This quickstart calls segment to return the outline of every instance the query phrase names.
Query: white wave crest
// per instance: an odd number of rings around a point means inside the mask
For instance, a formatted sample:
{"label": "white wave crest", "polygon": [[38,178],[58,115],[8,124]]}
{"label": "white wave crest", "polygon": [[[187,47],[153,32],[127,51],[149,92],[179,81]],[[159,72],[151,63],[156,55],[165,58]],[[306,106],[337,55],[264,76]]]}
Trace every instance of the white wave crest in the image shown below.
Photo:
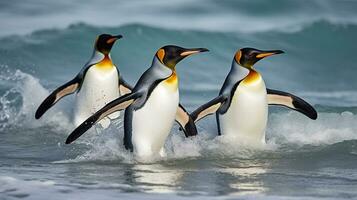
{"label": "white wave crest", "polygon": [[269,121],[269,125],[267,133],[268,137],[269,138],[280,144],[286,143],[290,143],[302,145],[317,145],[332,144],[348,140],[353,140],[357,139],[357,116],[351,112],[347,111],[340,113],[319,113],[319,118],[315,121],[311,120],[300,114],[295,112],[290,112],[283,114],[279,114],[275,113],[270,116]]}
{"label": "white wave crest", "polygon": [[[284,5],[274,6],[275,2],[271,3],[267,3],[263,1],[252,3],[244,1],[238,1],[232,4],[231,2],[194,0],[164,1],[128,1],[124,2],[110,1],[105,4],[97,1],[91,0],[83,4],[76,1],[56,2],[49,2],[41,0],[35,0],[31,3],[28,3],[20,1],[9,6],[4,6],[0,11],[0,21],[4,28],[0,31],[0,35],[19,34],[29,33],[35,30],[54,28],[65,28],[71,24],[81,22],[98,26],[118,26],[135,23],[139,23],[152,26],[165,28],[202,30],[223,32],[226,31],[243,32],[250,33],[272,31],[295,32],[300,30],[307,26],[319,21],[326,21],[333,24],[357,24],[357,16],[355,10],[355,5],[353,1],[345,1],[341,2],[312,0],[308,3],[297,1],[290,1]],[[32,6],[35,4],[44,6]],[[264,8],[264,14],[261,13]]]}
{"label": "white wave crest", "polygon": [[[281,146],[292,144],[300,146],[307,145],[328,145],[345,141],[346,140],[357,140],[357,116],[351,112],[347,111],[340,113],[319,113],[319,118],[315,121],[307,118],[299,113],[291,111],[275,113],[271,113],[269,120],[267,131],[267,145],[259,148],[252,148],[241,141],[232,140],[224,137],[216,137],[215,119],[211,118],[205,119],[203,123],[198,124],[199,131],[199,136],[192,138],[185,138],[181,132],[174,128],[166,143],[165,147],[167,154],[167,158],[154,159],[147,162],[154,162],[162,160],[181,159],[195,159],[201,157],[231,157],[248,158],[253,157],[262,152],[269,152],[279,150]],[[34,120],[34,113],[41,101],[48,95],[48,91],[40,84],[38,79],[31,75],[20,71],[21,70],[12,71],[2,65],[2,71],[0,74],[0,89],[3,91],[0,97],[0,104],[2,111],[0,114],[0,126],[1,130],[8,128],[15,127],[39,129],[49,124],[55,129],[66,130],[71,128],[67,115],[62,111],[61,107],[57,105],[53,108],[40,120]],[[90,131],[83,136],[77,143],[84,143],[90,149],[83,154],[77,155],[76,158],[58,162],[77,162],[99,160],[113,160],[111,161],[123,160],[130,163],[135,161],[133,155],[122,146],[123,130],[120,119],[110,128],[104,131]],[[68,133],[69,131],[59,131]]]}
{"label": "white wave crest", "polygon": [[37,108],[44,99],[49,93],[40,83],[38,79],[31,75],[23,72],[20,70],[9,70],[7,66],[1,66],[0,85],[5,87],[3,92],[0,97],[0,106],[2,111],[0,114],[0,128],[2,129],[14,126],[18,127],[35,128],[50,124],[55,124],[66,128],[69,124],[68,116],[59,109],[53,108],[43,117],[39,120],[35,120],[34,114]]}

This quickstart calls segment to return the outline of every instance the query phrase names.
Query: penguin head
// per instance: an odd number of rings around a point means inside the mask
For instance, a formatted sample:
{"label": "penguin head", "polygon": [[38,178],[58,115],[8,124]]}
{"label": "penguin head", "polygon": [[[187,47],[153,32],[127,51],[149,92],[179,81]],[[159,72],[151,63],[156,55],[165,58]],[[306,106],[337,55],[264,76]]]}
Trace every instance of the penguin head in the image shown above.
{"label": "penguin head", "polygon": [[100,52],[104,54],[108,54],[111,50],[116,40],[122,38],[122,35],[115,35],[115,36],[108,34],[102,34],[98,36],[96,41],[95,44],[95,49]]}
{"label": "penguin head", "polygon": [[171,69],[175,69],[176,64],[186,57],[197,53],[209,51],[208,49],[204,48],[183,48],[178,46],[172,45],[168,45],[163,47],[162,47],[157,51],[156,56],[160,61],[163,64]]}
{"label": "penguin head", "polygon": [[242,66],[246,68],[252,68],[255,63],[264,58],[272,55],[285,53],[283,51],[279,50],[260,50],[252,48],[243,48],[239,50],[236,53],[234,58],[235,62]]}

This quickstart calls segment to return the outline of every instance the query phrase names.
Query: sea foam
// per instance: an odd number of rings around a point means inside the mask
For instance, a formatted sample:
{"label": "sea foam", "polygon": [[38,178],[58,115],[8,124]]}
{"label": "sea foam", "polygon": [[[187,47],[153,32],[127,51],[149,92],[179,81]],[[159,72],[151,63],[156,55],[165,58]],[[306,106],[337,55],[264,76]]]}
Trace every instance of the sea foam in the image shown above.
{"label": "sea foam", "polygon": [[27,73],[25,73],[20,70],[11,70],[6,66],[0,66],[1,71],[0,76],[0,80],[1,86],[3,86],[0,98],[0,106],[2,111],[0,114],[0,128],[3,129],[9,127],[39,128],[46,125],[51,124],[55,127],[58,126],[67,127],[70,125],[68,116],[62,107],[55,107],[51,109],[39,120],[35,120],[34,114],[39,105],[46,97],[49,93],[47,89],[46,89],[40,84],[39,79]]}
{"label": "sea foam", "polygon": [[[227,138],[223,136],[216,136],[217,132],[213,118],[208,118],[197,124],[199,131],[199,135],[192,138],[185,138],[183,133],[175,126],[165,145],[167,156],[163,158],[157,157],[152,159],[144,160],[144,162],[155,162],[165,160],[190,159],[220,157],[252,158],[262,153],[279,152],[281,148],[292,145],[298,148],[308,145],[329,145],[349,140],[357,140],[357,116],[353,113],[347,110],[343,112],[320,112],[317,121],[311,120],[299,113],[292,111],[283,111],[270,113],[267,131],[267,144],[263,146],[253,147],[246,144],[238,139]],[[0,77],[0,82],[5,83],[2,88],[3,92],[0,98],[0,105],[3,111],[0,115],[1,122],[0,126],[3,131],[9,128],[24,128],[41,129],[46,126],[52,129],[51,134],[62,134],[64,139],[74,127],[71,125],[69,116],[70,106],[65,104],[55,106],[49,110],[41,120],[34,120],[34,113],[41,101],[48,95],[48,91],[42,86],[37,78],[32,75],[23,72],[19,70],[11,71],[4,65]],[[97,127],[90,130],[79,139],[76,142],[78,148],[82,148],[81,145],[85,146],[87,150],[73,158],[57,161],[57,163],[98,161],[121,161],[129,163],[136,162],[135,155],[125,150],[122,143],[123,133],[122,117],[118,120],[114,120],[110,128],[104,130]]]}

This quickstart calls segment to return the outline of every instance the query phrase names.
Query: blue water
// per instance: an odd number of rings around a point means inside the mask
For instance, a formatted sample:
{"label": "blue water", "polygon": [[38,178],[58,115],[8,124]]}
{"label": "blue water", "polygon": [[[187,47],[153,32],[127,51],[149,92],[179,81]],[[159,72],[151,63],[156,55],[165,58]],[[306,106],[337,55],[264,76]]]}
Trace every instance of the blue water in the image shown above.
{"label": "blue water", "polygon": [[[246,1],[132,1],[128,2],[106,1],[78,1],[52,2],[43,0],[0,2],[0,199],[158,199],[357,199],[357,67],[356,62],[357,2],[348,0],[334,1],[330,0]],[[199,136],[192,139],[185,139],[175,126],[165,145],[168,156],[161,160],[153,160],[147,163],[139,162],[122,147],[122,120],[115,121],[110,128],[98,134],[93,129],[72,145],[65,145],[64,140],[73,129],[70,119],[73,97],[67,97],[59,103],[40,120],[34,120],[34,112],[39,104],[51,91],[77,74],[91,54],[95,36],[101,33],[121,34],[125,36],[112,49],[112,58],[128,82],[133,85],[150,64],[157,49],[165,44],[174,44],[186,47],[207,47],[211,52],[184,59],[177,67],[180,80],[181,102],[191,111],[215,96],[229,70],[234,53],[237,49],[248,46],[263,49],[281,49],[287,53],[257,62],[256,68],[263,76],[267,87],[290,92],[302,97],[315,106],[319,113],[319,120],[312,121],[298,113],[281,108],[271,108],[267,132],[267,146],[259,149],[248,147],[239,141],[228,141],[221,137],[216,137],[215,119],[209,118],[198,123]]]}

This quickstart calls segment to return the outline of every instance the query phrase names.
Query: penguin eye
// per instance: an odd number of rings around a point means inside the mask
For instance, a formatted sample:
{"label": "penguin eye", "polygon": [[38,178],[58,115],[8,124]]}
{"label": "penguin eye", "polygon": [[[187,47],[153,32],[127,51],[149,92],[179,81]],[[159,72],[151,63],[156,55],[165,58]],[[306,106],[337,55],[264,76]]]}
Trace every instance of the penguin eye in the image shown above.
{"label": "penguin eye", "polygon": [[253,52],[249,54],[249,58],[256,58],[257,55],[258,54]]}

